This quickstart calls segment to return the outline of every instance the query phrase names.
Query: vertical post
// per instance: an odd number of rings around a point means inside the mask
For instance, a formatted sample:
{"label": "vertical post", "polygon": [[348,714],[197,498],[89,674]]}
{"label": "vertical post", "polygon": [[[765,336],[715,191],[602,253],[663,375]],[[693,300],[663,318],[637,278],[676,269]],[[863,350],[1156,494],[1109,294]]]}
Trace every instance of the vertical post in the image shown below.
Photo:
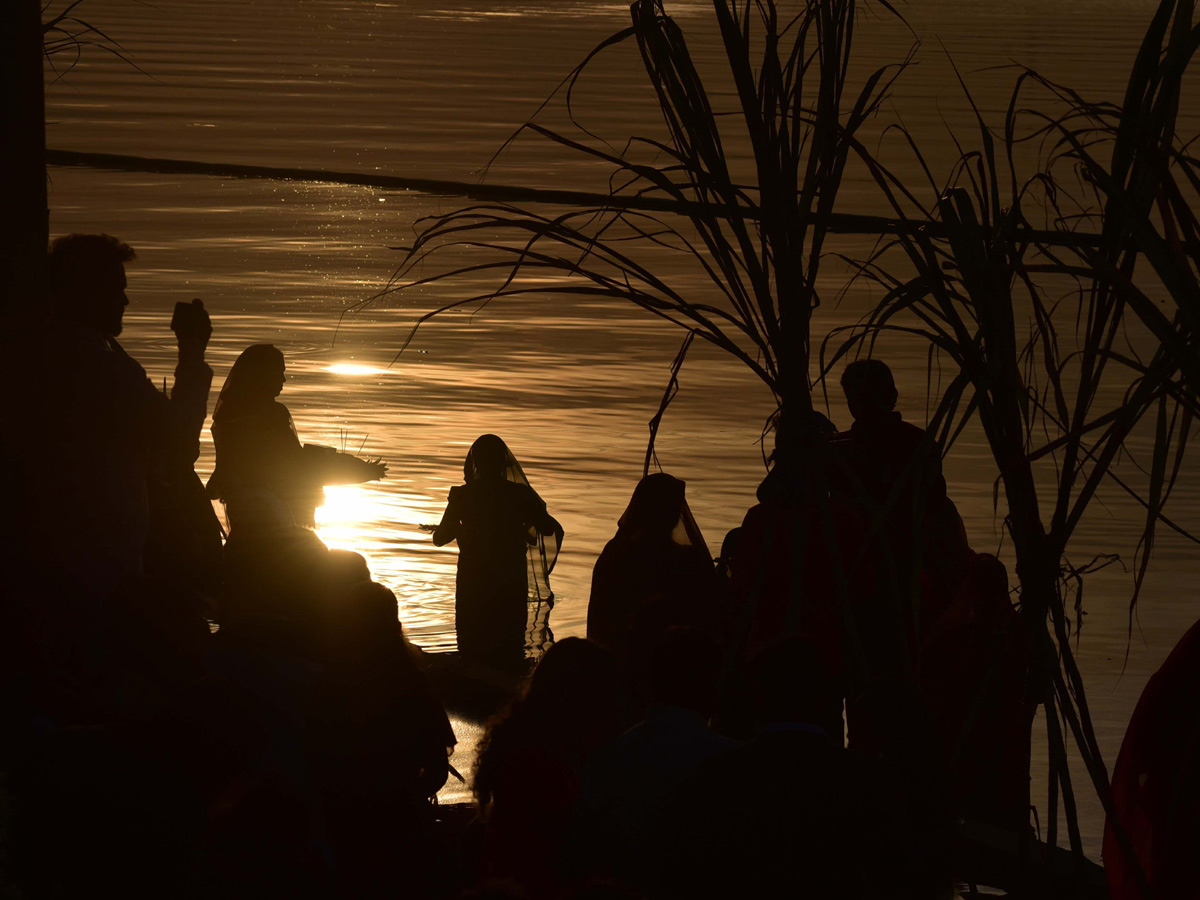
{"label": "vertical post", "polygon": [[6,0],[0,22],[0,210],[0,310],[6,337],[28,317],[44,310],[46,301],[46,252],[49,229],[46,185],[42,22],[39,0]]}

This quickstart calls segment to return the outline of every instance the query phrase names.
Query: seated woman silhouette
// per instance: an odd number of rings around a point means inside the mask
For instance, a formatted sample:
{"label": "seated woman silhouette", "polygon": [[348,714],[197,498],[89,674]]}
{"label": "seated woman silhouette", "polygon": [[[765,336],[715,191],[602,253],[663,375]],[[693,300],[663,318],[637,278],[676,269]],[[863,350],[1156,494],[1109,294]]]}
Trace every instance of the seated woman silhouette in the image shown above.
{"label": "seated woman silhouette", "polygon": [[503,669],[519,668],[523,659],[529,600],[549,607],[553,601],[548,582],[563,536],[562,526],[546,511],[546,504],[530,486],[520,465],[500,437],[488,433],[475,440],[464,462],[464,485],[451,488],[446,511],[431,537],[438,547],[457,539],[459,547],[456,586],[456,633],[460,652]]}
{"label": "seated woman silhouette", "polygon": [[248,347],[236,360],[216,402],[211,430],[216,452],[216,465],[207,487],[209,496],[224,501],[231,532],[238,526],[268,520],[278,524],[315,528],[315,509],[323,503],[323,485],[355,483],[383,478],[387,465],[315,445],[301,445],[288,408],[276,400],[286,380],[284,356],[273,345],[261,344]]}

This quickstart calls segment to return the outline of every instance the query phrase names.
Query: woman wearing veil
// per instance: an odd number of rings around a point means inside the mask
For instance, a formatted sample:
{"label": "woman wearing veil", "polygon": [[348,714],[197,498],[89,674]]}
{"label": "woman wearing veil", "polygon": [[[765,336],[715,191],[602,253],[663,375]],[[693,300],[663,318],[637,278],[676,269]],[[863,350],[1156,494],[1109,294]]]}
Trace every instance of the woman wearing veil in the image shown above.
{"label": "woman wearing veil", "polygon": [[216,465],[207,487],[209,496],[224,501],[231,532],[236,525],[258,522],[315,528],[315,510],[323,501],[323,485],[355,483],[382,478],[387,468],[382,462],[364,460],[324,447],[300,444],[289,410],[276,400],[286,380],[284,356],[274,345],[260,344],[247,348],[234,363],[216,402],[211,430],[216,452]]}
{"label": "woman wearing veil", "polygon": [[618,533],[608,542],[594,566],[587,620],[587,637],[614,651],[636,682],[640,668],[638,662],[670,626],[694,626],[710,632],[715,630],[719,600],[719,584],[708,548],[685,500],[685,482],[665,473],[654,473],[643,478],[636,487],[628,507],[618,521]]}
{"label": "woman wearing veil", "polygon": [[475,440],[464,462],[464,484],[451,488],[445,514],[431,536],[436,547],[457,540],[459,547],[456,584],[456,634],[460,652],[505,669],[518,668],[523,659],[529,602],[535,602],[548,608],[552,601],[549,580],[563,536],[562,526],[547,513],[546,504],[531,487],[519,463],[499,436],[487,433]]}

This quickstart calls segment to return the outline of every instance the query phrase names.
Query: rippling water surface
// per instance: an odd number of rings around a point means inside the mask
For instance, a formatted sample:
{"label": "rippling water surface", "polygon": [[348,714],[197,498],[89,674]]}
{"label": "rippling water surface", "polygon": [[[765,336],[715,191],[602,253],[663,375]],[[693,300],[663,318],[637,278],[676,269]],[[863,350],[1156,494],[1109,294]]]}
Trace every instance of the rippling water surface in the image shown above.
{"label": "rippling water surface", "polygon": [[[123,343],[157,381],[173,370],[169,314],[174,301],[201,295],[215,319],[210,358],[219,382],[249,343],[274,342],[288,358],[289,380],[283,395],[303,439],[385,458],[391,470],[383,483],[328,489],[319,531],[328,544],[363,552],[377,577],[395,589],[408,634],[430,650],[453,646],[453,548],[434,549],[419,525],[437,521],[471,440],[488,430],[505,437],[568,534],[554,582],[560,601],[552,620],[558,636],[583,633],[590,571],[641,472],[649,419],[657,407],[681,333],[627,306],[565,298],[498,303],[431,322],[398,360],[394,355],[416,316],[465,293],[467,285],[428,288],[342,318],[343,311],[384,287],[418,218],[461,206],[458,198],[333,186],[54,169],[51,194],[53,232],[110,231],[136,247]],[[120,42],[136,68],[95,51],[49,90],[49,145],[72,149],[471,181],[589,49],[628,20],[625,3],[471,0],[449,5],[339,0],[155,0],[88,0],[86,17]],[[953,56],[984,115],[999,123],[1015,73],[995,68],[1018,60],[1097,96],[1116,98],[1153,4],[1150,0],[930,1],[904,7],[923,47],[882,118],[904,121],[921,141],[939,175],[955,157],[947,128],[970,137],[969,108],[944,54]],[[751,504],[764,468],[757,439],[772,398],[748,372],[708,347],[696,347],[683,372],[680,393],[665,417],[657,451],[665,469],[687,480],[689,502],[713,550]],[[1111,762],[1144,681],[1200,612],[1195,590],[1200,562],[1183,540],[1165,534],[1130,636],[1127,630],[1130,577],[1116,566],[1089,581],[1087,622],[1078,646],[1101,742]],[[581,123],[619,146],[632,133],[659,135],[659,121],[632,47],[607,52],[583,81],[574,100]],[[947,479],[978,550],[1000,546],[1000,523],[993,505],[994,468],[978,434],[969,431],[946,460]],[[606,172],[525,137],[495,160],[487,180],[536,186],[602,187]],[[1138,509],[1117,495],[1094,505],[1073,550],[1080,561],[1103,551],[1131,554]],[[731,108],[704,1],[668,3],[689,36],[718,108]],[[859,22],[861,69],[903,58],[914,37],[870,6]],[[927,366],[923,350],[897,343],[883,349],[897,374],[905,416],[924,422]],[[846,273],[831,259],[813,336],[859,319],[872,297],[857,287],[835,302]],[[861,173],[851,173],[842,194],[845,211],[881,211],[882,203]],[[700,276],[667,253],[655,268],[697,298],[711,292]],[[1195,465],[1190,466],[1176,495],[1175,515],[1186,526],[1197,526]],[[1102,817],[1094,801],[1084,800],[1084,830],[1089,852],[1097,856]],[[475,729],[457,722],[462,742],[456,765],[467,767]],[[915,184],[920,172],[897,148],[893,166]],[[845,406],[831,397],[830,416],[848,425]],[[212,442],[206,442],[199,470],[212,471]],[[543,113],[548,123],[564,122],[560,104]],[[1184,123],[1197,123],[1195,103],[1184,109]]]}

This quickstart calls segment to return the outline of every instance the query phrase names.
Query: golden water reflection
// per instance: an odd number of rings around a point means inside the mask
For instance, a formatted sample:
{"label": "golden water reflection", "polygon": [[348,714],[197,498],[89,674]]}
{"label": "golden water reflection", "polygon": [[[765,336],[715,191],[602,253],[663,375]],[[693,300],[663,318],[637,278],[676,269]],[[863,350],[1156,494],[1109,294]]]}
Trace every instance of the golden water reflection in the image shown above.
{"label": "golden water reflection", "polygon": [[[385,584],[397,594],[399,618],[409,638],[428,651],[453,649],[455,645],[453,626],[453,605],[455,549],[433,548],[428,533],[418,526],[439,519],[441,510],[433,508],[428,499],[415,493],[388,491],[380,484],[326,486],[324,505],[316,510],[317,534],[329,548],[350,550],[364,555],[374,578]],[[439,803],[469,803],[475,753],[482,730],[481,724],[453,716],[451,723],[458,741],[450,763],[463,778],[462,782],[452,776],[439,793]]]}
{"label": "golden water reflection", "polygon": [[[481,281],[422,291],[353,316],[346,309],[387,286],[415,220],[453,208],[457,201],[411,192],[389,194],[353,187],[58,169],[50,186],[53,230],[115,233],[138,249],[122,343],[158,384],[175,368],[175,345],[167,326],[174,302],[200,295],[214,316],[209,358],[219,383],[246,345],[272,341],[287,355],[290,377],[283,396],[303,440],[383,457],[391,469],[384,482],[331,490],[319,531],[327,543],[364,554],[375,577],[395,590],[407,634],[430,650],[453,647],[454,549],[435,549],[418,525],[436,520],[471,440],[485,431],[504,436],[568,535],[554,577],[556,634],[583,634],[591,566],[614,530],[642,467],[646,435],[681,337],[631,309],[598,302],[505,303],[430,323],[394,367],[387,367],[418,316],[484,285]],[[629,22],[622,3],[525,1],[526,17],[493,0],[453,6],[306,1],[302,17],[284,0],[132,3],[98,0],[106,23],[139,65],[103,54],[82,57],[76,74],[47,92],[54,144],[88,150],[471,180],[536,104],[605,35]],[[1003,4],[930,0],[904,10],[914,32],[931,38],[921,61],[902,76],[890,98],[938,173],[958,154],[945,129],[974,133],[974,113],[948,64],[956,57],[984,116],[1003,122],[1013,75],[1001,67],[1016,59],[1098,98],[1118,97],[1154,0],[1070,0]],[[1088,581],[1088,622],[1077,647],[1102,748],[1112,759],[1142,685],[1199,612],[1200,556],[1182,538],[1163,532],[1131,633],[1128,573],[1114,566]],[[659,456],[668,470],[688,481],[688,499],[712,550],[750,505],[763,470],[757,438],[769,404],[746,374],[697,344],[660,433]],[[609,140],[661,132],[661,116],[631,45],[593,67],[575,99],[591,130]],[[946,460],[946,476],[975,546],[1009,556],[993,494],[995,465],[978,429],[970,428]],[[605,188],[610,170],[569,158],[554,142],[525,141],[489,168],[490,182]],[[1077,556],[1124,549],[1145,513],[1110,491],[1090,511],[1074,543]],[[880,346],[896,373],[905,417],[925,422],[928,356],[899,340]],[[700,69],[714,73],[714,103],[728,110],[727,65],[705,34],[705,4],[675,2]],[[813,322],[813,338],[857,321],[873,298],[862,284],[834,303],[845,272],[825,267],[827,295]],[[911,34],[887,18],[866,16],[856,36],[868,67],[895,61],[910,46]],[[712,285],[664,252],[649,267],[687,296],[709,297]],[[850,212],[877,212],[880,199],[861,171],[848,171],[841,197]],[[1082,793],[1083,846],[1097,856],[1104,818],[1098,802]],[[1200,481],[1191,467],[1174,498],[1188,528],[1200,507]],[[894,173],[905,184],[924,182],[914,158],[884,150]],[[475,732],[456,720],[463,774]],[[1045,750],[1036,749],[1035,794],[1046,798]],[[198,469],[206,478],[215,461],[207,430]],[[1193,133],[1199,109],[1181,108],[1181,133]],[[832,419],[848,421],[834,388]],[[748,159],[731,145],[734,166]]]}
{"label": "golden water reflection", "polygon": [[324,505],[316,510],[317,534],[329,548],[350,550],[364,555],[374,578],[389,587],[397,595],[400,619],[409,637],[416,643],[428,650],[454,649],[453,608],[455,550],[433,548],[429,535],[418,526],[440,516],[440,509],[432,509],[427,498],[418,494],[371,484],[326,486]]}
{"label": "golden water reflection", "polygon": [[338,375],[353,376],[364,376],[388,374],[390,370],[369,365],[354,363],[335,363],[325,367],[325,371]]}

